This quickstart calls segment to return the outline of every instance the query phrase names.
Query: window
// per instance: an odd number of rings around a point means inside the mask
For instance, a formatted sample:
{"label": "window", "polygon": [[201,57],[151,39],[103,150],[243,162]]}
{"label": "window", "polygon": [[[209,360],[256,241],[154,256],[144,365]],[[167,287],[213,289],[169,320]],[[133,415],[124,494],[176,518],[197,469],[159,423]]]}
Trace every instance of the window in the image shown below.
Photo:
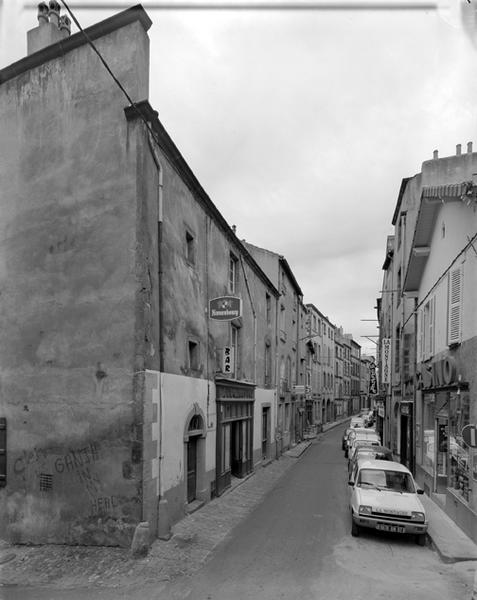
{"label": "window", "polygon": [[188,345],[188,355],[189,369],[194,370],[198,370],[200,367],[199,344],[196,341],[189,340]]}
{"label": "window", "polygon": [[267,325],[271,325],[271,297],[267,292],[266,294],[266,319]]}
{"label": "window", "polygon": [[231,345],[234,349],[235,363],[235,375],[238,379],[240,371],[240,329],[232,324],[231,327]]}
{"label": "window", "polygon": [[186,231],[186,257],[187,261],[191,264],[195,264],[195,243],[193,235],[188,231]]}
{"label": "window", "polygon": [[286,324],[285,319],[285,306],[281,304],[280,309],[280,321],[279,326],[281,339],[285,341],[286,341],[286,335],[285,328]]}
{"label": "window", "polygon": [[229,288],[229,292],[233,294],[237,292],[238,284],[238,260],[236,256],[231,253],[229,259],[229,278],[228,282]]}
{"label": "window", "polygon": [[266,387],[269,387],[271,384],[271,347],[269,342],[266,342],[265,346],[264,363],[265,361],[264,368],[264,382]]}
{"label": "window", "polygon": [[424,361],[430,358],[434,355],[434,332],[435,310],[434,306],[435,304],[435,298],[431,298],[424,306],[422,313],[422,342],[421,340],[422,348],[422,357]]}
{"label": "window", "polygon": [[398,325],[395,332],[395,356],[394,354],[395,362],[395,373],[399,373],[400,369],[400,334],[401,336],[400,326]]}
{"label": "window", "polygon": [[396,304],[399,305],[401,300],[401,295],[402,279],[401,268],[399,268],[397,275],[397,293]]}
{"label": "window", "polygon": [[448,329],[447,336],[449,345],[461,342],[462,302],[462,284],[463,274],[462,265],[450,270],[448,284]]}

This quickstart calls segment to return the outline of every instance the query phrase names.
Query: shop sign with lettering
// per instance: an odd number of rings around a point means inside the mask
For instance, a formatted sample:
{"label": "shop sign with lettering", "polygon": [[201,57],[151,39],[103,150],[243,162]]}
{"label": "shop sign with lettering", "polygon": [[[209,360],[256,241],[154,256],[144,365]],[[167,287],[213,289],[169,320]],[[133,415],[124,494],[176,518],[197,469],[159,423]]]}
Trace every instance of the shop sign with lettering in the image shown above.
{"label": "shop sign with lettering", "polygon": [[232,296],[222,296],[209,300],[209,316],[211,319],[223,321],[230,321],[240,317],[242,314],[242,302],[241,298]]}
{"label": "shop sign with lettering", "polygon": [[222,372],[228,374],[234,374],[234,346],[225,346],[223,349]]}
{"label": "shop sign with lettering", "polygon": [[382,377],[381,384],[387,384],[391,383],[391,338],[384,338],[382,341]]}
{"label": "shop sign with lettering", "polygon": [[373,395],[377,394],[377,388],[376,367],[374,361],[372,361],[369,365],[369,395]]}
{"label": "shop sign with lettering", "polygon": [[457,369],[454,357],[449,356],[444,358],[434,360],[429,364],[421,365],[421,369],[417,371],[417,389],[431,389],[453,385],[457,384]]}

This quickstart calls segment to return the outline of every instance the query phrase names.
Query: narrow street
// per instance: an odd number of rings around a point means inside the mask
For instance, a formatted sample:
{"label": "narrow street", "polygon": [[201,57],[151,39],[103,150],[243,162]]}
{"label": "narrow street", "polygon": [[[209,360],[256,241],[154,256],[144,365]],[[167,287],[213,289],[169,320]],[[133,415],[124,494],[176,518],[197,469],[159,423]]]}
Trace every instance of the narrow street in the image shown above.
{"label": "narrow street", "polygon": [[445,565],[431,547],[418,547],[413,539],[363,532],[359,538],[352,538],[350,531],[346,462],[340,444],[343,425],[326,433],[308,448],[250,514],[217,546],[203,566],[194,573],[192,567],[166,585],[162,582],[107,589],[92,585],[86,589],[68,590],[42,586],[15,586],[2,589],[3,600],[237,600],[248,598],[260,600],[285,599],[376,600],[384,598],[395,600],[471,600],[476,563],[471,561]]}
{"label": "narrow street", "polygon": [[318,444],[312,445],[263,502],[233,533],[233,537],[214,553],[213,557],[196,577],[176,582],[161,598],[200,600],[239,600],[245,598],[268,600],[279,598],[306,600],[328,598],[335,600],[376,600],[382,598],[424,600],[470,600],[475,563],[443,564],[432,548],[416,546],[413,539],[364,532],[359,538],[351,538],[346,465],[340,446],[342,427],[329,432]]}

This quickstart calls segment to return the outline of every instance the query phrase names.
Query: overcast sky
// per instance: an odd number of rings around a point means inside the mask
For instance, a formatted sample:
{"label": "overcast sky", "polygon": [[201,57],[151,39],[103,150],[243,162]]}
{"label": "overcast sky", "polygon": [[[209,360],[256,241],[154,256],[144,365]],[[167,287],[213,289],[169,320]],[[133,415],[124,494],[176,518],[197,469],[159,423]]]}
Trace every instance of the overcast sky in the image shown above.
{"label": "overcast sky", "polygon": [[[236,225],[239,238],[285,256],[304,293],[304,301],[314,305],[361,344],[363,353],[374,353],[376,346],[364,337],[377,334],[376,323],[362,320],[376,318],[374,307],[381,288],[387,235],[394,233],[391,222],[402,178],[416,174],[437,148],[441,157],[455,154],[455,144],[476,141],[477,53],[468,35],[475,6],[466,0],[448,0],[446,9],[422,11],[269,11],[154,10],[150,1],[142,2],[154,24],[149,31],[151,56],[150,101],[197,178],[230,225]],[[26,30],[36,26],[36,8],[22,8],[22,0],[3,0],[0,28],[0,68],[26,55]],[[68,3],[84,28],[134,4],[116,2],[101,10],[92,10],[72,0]]]}

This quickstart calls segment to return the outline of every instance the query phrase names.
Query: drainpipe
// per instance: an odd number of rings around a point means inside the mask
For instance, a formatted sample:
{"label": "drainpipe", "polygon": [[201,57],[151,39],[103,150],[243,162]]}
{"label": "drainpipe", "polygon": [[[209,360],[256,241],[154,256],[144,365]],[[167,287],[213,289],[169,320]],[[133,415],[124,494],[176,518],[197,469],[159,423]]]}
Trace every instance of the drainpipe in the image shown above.
{"label": "drainpipe", "polygon": [[253,316],[254,330],[253,360],[254,370],[254,382],[257,383],[257,369],[256,365],[257,347],[257,320],[256,313],[252,297],[250,290],[248,278],[246,274],[245,268],[243,262],[243,258],[240,253],[240,260],[245,281],[248,295],[250,302]]}
{"label": "drainpipe", "polygon": [[158,506],[158,537],[161,539],[170,539],[171,535],[171,525],[169,515],[167,498],[166,500],[163,495],[163,479],[162,475],[163,467],[163,387],[164,359],[163,295],[163,263],[162,258],[163,250],[162,246],[163,230],[163,168],[157,152],[155,142],[150,132],[148,134],[148,143],[157,171],[158,178],[157,197],[157,236],[158,258],[158,293],[159,315],[158,337],[159,351],[159,380],[158,384],[159,398],[158,414],[159,422],[158,432],[159,436],[158,445],[159,475],[158,490],[159,501]]}
{"label": "drainpipe", "polygon": [[411,465],[411,471],[415,476],[416,454],[416,420],[417,408],[416,404],[417,400],[417,336],[418,314],[418,298],[414,298],[414,342],[413,379],[414,383],[413,388],[413,416],[412,414],[413,422],[412,421],[413,428],[411,434],[412,438]]}

